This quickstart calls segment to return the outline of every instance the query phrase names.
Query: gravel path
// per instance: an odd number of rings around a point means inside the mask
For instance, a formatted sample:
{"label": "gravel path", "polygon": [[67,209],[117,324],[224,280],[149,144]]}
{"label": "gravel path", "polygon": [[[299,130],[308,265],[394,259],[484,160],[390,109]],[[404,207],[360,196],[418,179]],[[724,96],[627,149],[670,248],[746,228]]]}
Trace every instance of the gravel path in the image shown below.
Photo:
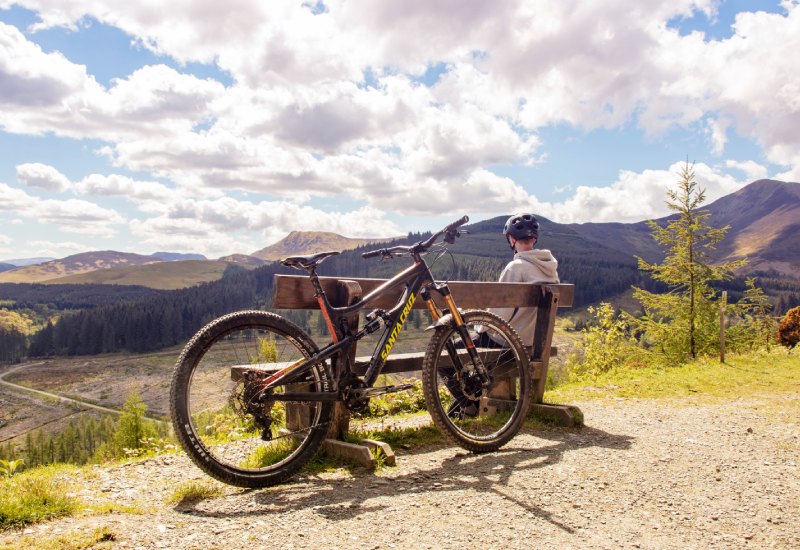
{"label": "gravel path", "polygon": [[161,457],[123,466],[95,468],[96,479],[80,495],[88,502],[95,499],[142,506],[149,510],[143,515],[118,514],[67,518],[0,535],[0,544],[24,545],[25,538],[69,536],[105,525],[114,535],[113,548],[235,548],[254,543],[265,548],[527,548],[548,546],[558,548],[800,548],[800,418],[795,407],[775,406],[797,395],[688,406],[661,400],[623,400],[576,403],[585,413],[587,426],[581,429],[526,430],[500,452],[476,456],[449,445],[398,453],[398,466],[376,474],[340,472],[304,478],[271,489],[247,491],[226,487],[222,496],[175,508],[164,501],[179,481],[207,478],[182,455]]}

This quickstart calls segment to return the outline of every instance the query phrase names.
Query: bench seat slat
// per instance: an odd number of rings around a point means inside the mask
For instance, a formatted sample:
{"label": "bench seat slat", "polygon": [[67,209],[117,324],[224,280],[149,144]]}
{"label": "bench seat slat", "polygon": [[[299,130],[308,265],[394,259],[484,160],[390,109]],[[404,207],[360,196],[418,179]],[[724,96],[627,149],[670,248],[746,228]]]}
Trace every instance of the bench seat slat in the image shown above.
{"label": "bench seat slat", "polygon": [[[411,352],[409,353],[396,353],[390,356],[381,373],[387,374],[408,373],[421,371],[424,356],[424,352]],[[279,363],[263,363],[243,365],[235,365],[231,367],[231,380],[239,380],[245,371],[257,371],[267,374],[272,374],[289,365],[291,362],[281,362]],[[366,372],[371,356],[360,356],[355,359],[354,371],[361,376]],[[533,379],[539,379],[543,362],[531,360],[530,362],[533,369]],[[495,359],[499,350],[481,350],[489,353],[490,360]],[[556,356],[557,348],[551,346],[551,356]],[[443,365],[450,364],[448,360]],[[464,354],[464,350],[459,350]]]}

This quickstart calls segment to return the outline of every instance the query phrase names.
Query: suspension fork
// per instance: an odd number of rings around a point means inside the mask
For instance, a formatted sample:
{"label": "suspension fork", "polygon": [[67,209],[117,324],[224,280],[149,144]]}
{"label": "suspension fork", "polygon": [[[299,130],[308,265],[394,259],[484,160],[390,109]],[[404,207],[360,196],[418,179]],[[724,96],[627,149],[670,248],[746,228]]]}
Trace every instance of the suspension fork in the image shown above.
{"label": "suspension fork", "polygon": [[[464,344],[472,364],[480,378],[483,387],[488,387],[490,380],[488,373],[479,355],[472,339],[447,285],[437,285],[433,287],[442,297],[456,325],[456,329]],[[446,350],[453,364],[456,378],[460,381],[465,370],[454,344],[448,340],[445,344]],[[442,315],[432,299],[428,288],[426,286],[420,293],[429,311],[434,322],[438,321]]]}

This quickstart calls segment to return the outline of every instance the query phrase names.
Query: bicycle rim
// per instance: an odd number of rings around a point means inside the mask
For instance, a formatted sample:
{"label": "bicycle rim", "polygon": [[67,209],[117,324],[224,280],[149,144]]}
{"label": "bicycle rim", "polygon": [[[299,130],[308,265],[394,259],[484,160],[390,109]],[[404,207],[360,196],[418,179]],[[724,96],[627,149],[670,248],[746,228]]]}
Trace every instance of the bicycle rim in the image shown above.
{"label": "bicycle rim", "polygon": [[197,465],[214,477],[230,484],[248,487],[266,486],[283,481],[297,471],[311,458],[323,439],[329,422],[333,405],[329,402],[291,402],[276,400],[273,396],[289,392],[321,392],[330,390],[330,377],[325,365],[317,365],[298,382],[264,391],[265,380],[281,368],[311,356],[316,349],[298,327],[277,316],[262,312],[240,312],[220,319],[207,326],[188,344],[177,367],[172,389],[173,417],[178,439]]}
{"label": "bicycle rim", "polygon": [[[516,333],[505,321],[490,313],[470,310],[462,315],[470,333],[471,340],[476,340],[478,354],[490,377],[489,387],[482,387],[479,377],[474,373],[462,372],[457,375],[453,365],[459,363],[467,366],[467,371],[472,368],[463,340],[454,326],[440,327],[429,343],[424,364],[423,378],[427,407],[435,424],[449,440],[467,449],[478,452],[495,450],[510,440],[519,430],[530,406],[531,398],[531,379],[527,354]],[[454,351],[459,358],[453,362]]]}

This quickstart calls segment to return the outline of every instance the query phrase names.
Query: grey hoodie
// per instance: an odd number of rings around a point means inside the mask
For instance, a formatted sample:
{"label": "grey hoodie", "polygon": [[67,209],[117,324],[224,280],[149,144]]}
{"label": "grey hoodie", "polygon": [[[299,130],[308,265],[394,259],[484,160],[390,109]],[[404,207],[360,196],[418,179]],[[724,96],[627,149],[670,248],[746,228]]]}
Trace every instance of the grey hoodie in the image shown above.
{"label": "grey hoodie", "polygon": [[[507,264],[500,276],[500,282],[556,283],[560,282],[557,270],[558,262],[549,250],[532,249],[533,250],[516,253],[513,260]],[[536,308],[527,307],[525,308],[493,308],[489,310],[510,322],[511,326],[517,331],[524,345],[528,346],[532,345],[536,319]]]}

